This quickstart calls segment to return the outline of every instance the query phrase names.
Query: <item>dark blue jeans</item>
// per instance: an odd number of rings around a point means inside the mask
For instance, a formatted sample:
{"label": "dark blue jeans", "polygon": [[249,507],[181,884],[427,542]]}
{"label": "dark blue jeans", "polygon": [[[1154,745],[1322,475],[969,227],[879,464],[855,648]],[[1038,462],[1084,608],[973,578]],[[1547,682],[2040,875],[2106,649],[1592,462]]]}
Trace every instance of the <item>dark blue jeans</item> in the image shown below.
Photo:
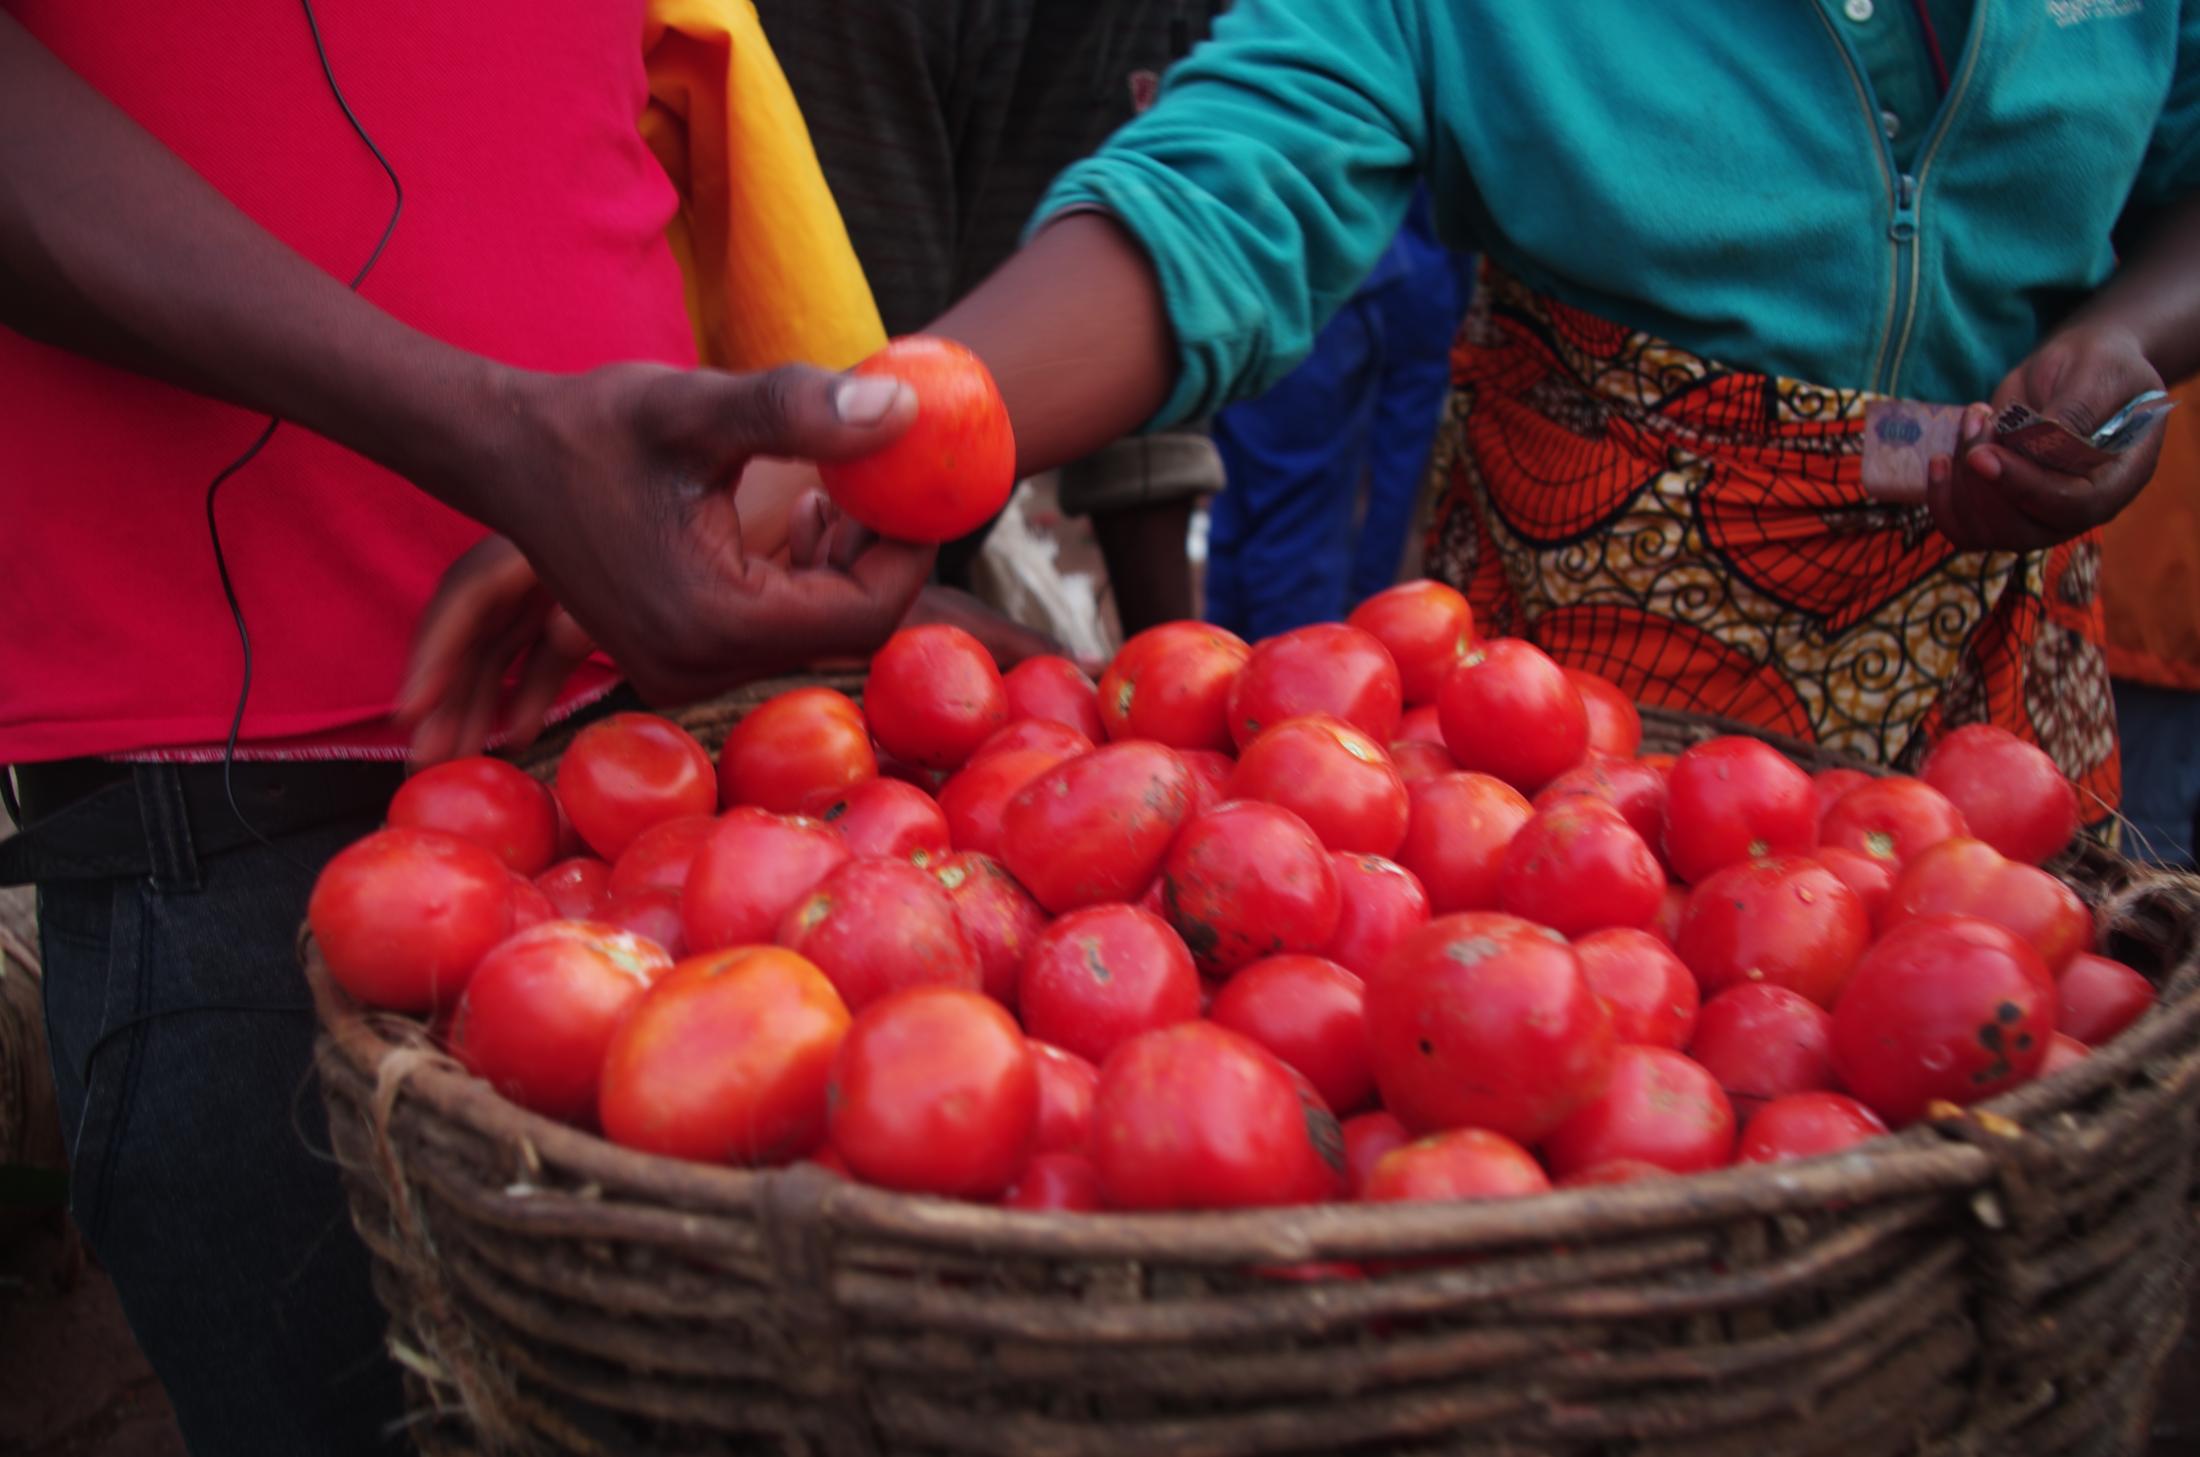
{"label": "dark blue jeans", "polygon": [[385,1318],[371,1295],[366,1255],[347,1218],[310,1062],[315,1021],[293,943],[316,872],[340,847],[374,827],[371,818],[331,823],[198,859],[189,832],[160,834],[148,818],[152,875],[41,880],[39,901],[47,1024],[71,1168],[72,1214],[117,1288],[133,1332],[170,1395],[189,1448],[198,1457],[327,1457],[402,1451],[400,1382],[384,1347]]}

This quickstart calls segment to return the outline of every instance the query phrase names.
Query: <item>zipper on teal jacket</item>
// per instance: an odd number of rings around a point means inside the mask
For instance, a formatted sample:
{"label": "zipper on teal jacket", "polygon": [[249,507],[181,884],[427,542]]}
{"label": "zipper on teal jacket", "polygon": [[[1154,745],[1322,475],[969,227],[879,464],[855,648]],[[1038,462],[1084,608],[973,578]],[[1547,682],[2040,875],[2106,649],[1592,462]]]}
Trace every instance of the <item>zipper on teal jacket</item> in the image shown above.
{"label": "zipper on teal jacket", "polygon": [[1812,7],[1848,67],[1887,185],[1890,210],[1887,233],[1891,247],[1889,299],[1870,374],[1870,389],[1880,393],[1894,393],[1916,320],[1920,262],[1920,196],[1935,156],[1976,70],[1990,5],[1974,6],[1960,73],[1939,106],[1914,174],[1901,171],[1882,120],[1883,112],[1867,72],[1848,40],[1815,0]]}

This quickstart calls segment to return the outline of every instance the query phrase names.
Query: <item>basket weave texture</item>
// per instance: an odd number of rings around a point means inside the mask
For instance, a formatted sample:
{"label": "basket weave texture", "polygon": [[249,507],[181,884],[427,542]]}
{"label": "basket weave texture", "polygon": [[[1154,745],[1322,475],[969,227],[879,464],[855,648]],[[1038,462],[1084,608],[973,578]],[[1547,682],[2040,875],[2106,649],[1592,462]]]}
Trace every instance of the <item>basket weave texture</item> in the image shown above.
{"label": "basket weave texture", "polygon": [[[2192,881],[2156,875],[2088,846],[2057,867],[2100,908],[2110,946],[2161,984],[2162,1004],[2080,1065],[1967,1113],[1829,1158],[1506,1201],[1156,1216],[1039,1215],[895,1195],[802,1166],[763,1174],[645,1156],[521,1111],[457,1068],[406,1021],[361,1012],[303,947],[324,1020],[318,1060],[336,1152],[416,1402],[415,1437],[432,1454],[997,1454],[1001,1457],[1351,1453],[1603,1457],[1809,1457],[1813,1454],[2127,1454],[2143,1445],[2156,1377],[2180,1329],[2195,1259],[2194,1180],[2200,1094],[2200,921]],[[681,716],[714,750],[733,721],[783,682]],[[1648,747],[1675,749],[1733,726],[1649,711]],[[1374,1262],[1375,1278],[1298,1282],[1275,1271],[1303,1261]],[[1831,758],[1783,744],[1811,768]]]}

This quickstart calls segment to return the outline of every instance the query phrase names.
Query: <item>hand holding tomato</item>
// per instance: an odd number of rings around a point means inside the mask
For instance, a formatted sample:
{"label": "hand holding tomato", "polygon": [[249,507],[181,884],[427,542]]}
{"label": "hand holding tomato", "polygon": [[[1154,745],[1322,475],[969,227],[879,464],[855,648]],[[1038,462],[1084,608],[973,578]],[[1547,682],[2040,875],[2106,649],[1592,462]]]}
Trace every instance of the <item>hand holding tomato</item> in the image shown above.
{"label": "hand holding tomato", "polygon": [[[793,365],[761,375],[623,363],[578,375],[518,374],[482,479],[465,482],[469,510],[497,532],[452,565],[423,614],[397,714],[415,727],[414,753],[425,762],[476,750],[502,726],[530,738],[573,668],[599,646],[651,702],[696,702],[734,684],[826,658],[866,654],[901,620],[931,567],[930,548],[867,537],[834,520],[821,492],[794,501],[790,552],[776,558],[776,542],[751,543],[737,484],[757,456],[818,461],[868,454],[902,435],[921,414],[912,389]],[[519,686],[507,697],[503,681],[516,668]]]}

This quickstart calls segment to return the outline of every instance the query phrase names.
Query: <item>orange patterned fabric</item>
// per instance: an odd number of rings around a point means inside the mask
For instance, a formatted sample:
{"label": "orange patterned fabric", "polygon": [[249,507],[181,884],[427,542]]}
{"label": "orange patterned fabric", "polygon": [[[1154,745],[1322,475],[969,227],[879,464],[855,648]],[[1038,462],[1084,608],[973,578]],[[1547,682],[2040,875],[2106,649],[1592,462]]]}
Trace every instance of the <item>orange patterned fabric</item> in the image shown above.
{"label": "orange patterned fabric", "polygon": [[1644,703],[1727,716],[1884,764],[1913,768],[1936,735],[1970,722],[1993,721],[2044,747],[2104,813],[2117,802],[2119,766],[2103,640],[2098,539],[2090,535],[2045,553],[1956,553],[1923,510],[1872,502],[1858,486],[1865,393],[1738,371],[1570,308],[1488,267],[1454,355],[1454,395],[1433,461],[1439,498],[1429,540],[1429,571],[1466,591],[1486,634],[1525,636],[1564,663],[1607,675]]}

